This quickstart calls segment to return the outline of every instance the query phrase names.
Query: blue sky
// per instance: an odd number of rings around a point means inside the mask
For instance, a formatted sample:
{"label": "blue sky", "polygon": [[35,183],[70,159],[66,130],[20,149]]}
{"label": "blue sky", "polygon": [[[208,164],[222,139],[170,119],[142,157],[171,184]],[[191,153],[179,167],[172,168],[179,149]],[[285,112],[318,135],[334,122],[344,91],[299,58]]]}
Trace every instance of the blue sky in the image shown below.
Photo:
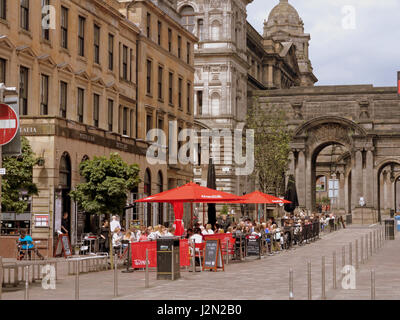
{"label": "blue sky", "polygon": [[[400,69],[400,0],[289,0],[290,4],[296,8],[304,22],[305,32],[311,34],[310,51],[310,58],[316,75],[319,80],[318,85],[372,84],[376,86],[396,86],[397,73]],[[254,0],[248,7],[248,20],[262,35],[263,29],[263,23],[274,6],[279,3],[279,0]],[[346,6],[351,6],[349,11],[341,11],[346,10]],[[355,22],[354,28],[350,25]],[[350,14],[354,9],[354,15]],[[354,16],[354,20],[350,18]]]}

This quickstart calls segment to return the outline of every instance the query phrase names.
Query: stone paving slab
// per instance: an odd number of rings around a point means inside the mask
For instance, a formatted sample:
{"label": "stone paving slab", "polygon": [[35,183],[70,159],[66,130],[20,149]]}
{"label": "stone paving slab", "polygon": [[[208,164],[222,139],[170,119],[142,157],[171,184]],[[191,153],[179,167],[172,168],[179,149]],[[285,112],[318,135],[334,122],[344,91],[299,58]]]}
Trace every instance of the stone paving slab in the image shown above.
{"label": "stone paving slab", "polygon": [[[357,276],[357,291],[349,292],[340,289],[332,290],[332,253],[336,251],[337,261],[337,282],[340,287],[340,278],[339,274],[342,264],[342,247],[346,245],[346,265],[349,261],[348,252],[349,243],[353,242],[353,260],[355,256],[354,250],[355,240],[370,233],[376,226],[365,227],[351,226],[345,229],[323,235],[321,239],[309,244],[271,256],[267,256],[260,260],[248,257],[244,262],[229,263],[226,267],[225,272],[195,272],[181,271],[182,278],[173,282],[165,280],[156,280],[156,272],[150,272],[150,288],[144,288],[145,282],[145,274],[142,270],[127,274],[118,272],[119,294],[118,299],[149,300],[263,300],[270,299],[285,300],[289,298],[288,282],[289,274],[289,268],[293,268],[294,280],[294,299],[299,300],[307,299],[307,262],[311,260],[312,268],[312,299],[321,299],[321,257],[326,256],[326,287],[328,299],[351,299],[368,298],[370,293],[368,279],[368,273],[375,260],[383,265],[381,269],[376,268],[377,288],[377,297],[385,297],[386,285],[393,290],[391,297],[395,299],[400,299],[400,284],[390,282],[390,277],[394,276],[400,257],[392,261],[392,257],[396,249],[400,249],[400,239],[393,241],[386,241],[386,245],[380,252],[375,254],[367,264],[362,265]],[[114,287],[114,275],[113,271],[80,274],[80,299],[84,300],[88,299],[105,300],[113,299]],[[59,276],[56,290],[43,290],[40,284],[34,284],[31,288],[29,294],[31,299],[50,300],[75,299],[75,277],[67,275],[65,262],[59,265]],[[5,288],[3,292],[3,300],[24,299],[23,286],[18,288]]]}

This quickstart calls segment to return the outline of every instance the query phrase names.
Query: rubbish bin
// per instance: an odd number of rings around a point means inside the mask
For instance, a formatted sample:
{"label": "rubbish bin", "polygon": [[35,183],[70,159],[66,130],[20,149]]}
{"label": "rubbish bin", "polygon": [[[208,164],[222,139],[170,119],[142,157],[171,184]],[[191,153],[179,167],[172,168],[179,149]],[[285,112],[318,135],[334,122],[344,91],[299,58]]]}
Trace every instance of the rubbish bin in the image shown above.
{"label": "rubbish bin", "polygon": [[395,220],[391,219],[386,219],[385,222],[385,239],[388,240],[395,240],[395,236],[394,231],[395,230],[394,225]]}
{"label": "rubbish bin", "polygon": [[390,209],[390,218],[394,218],[395,210],[394,209]]}
{"label": "rubbish bin", "polygon": [[397,231],[400,231],[400,215],[396,215],[398,216],[395,216],[395,218],[397,226]]}
{"label": "rubbish bin", "polygon": [[[161,238],[157,239],[157,280],[172,280],[172,272],[174,275],[174,280],[180,279],[180,243],[179,238],[173,237],[168,238]],[[173,255],[171,254],[174,250]]]}

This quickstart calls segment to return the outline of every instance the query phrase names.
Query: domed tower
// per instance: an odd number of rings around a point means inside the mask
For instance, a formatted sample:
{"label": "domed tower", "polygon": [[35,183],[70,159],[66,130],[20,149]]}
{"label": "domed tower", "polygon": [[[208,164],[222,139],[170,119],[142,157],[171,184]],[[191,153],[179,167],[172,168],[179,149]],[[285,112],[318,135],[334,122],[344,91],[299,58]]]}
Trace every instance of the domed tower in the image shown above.
{"label": "domed tower", "polygon": [[309,42],[311,38],[309,34],[304,33],[304,24],[297,11],[293,6],[289,4],[288,0],[280,0],[279,4],[273,8],[269,15],[268,20],[264,22],[264,38],[282,42],[292,42],[296,48],[296,54],[301,74],[301,86],[313,86],[318,80],[313,73],[313,69],[309,57]]}

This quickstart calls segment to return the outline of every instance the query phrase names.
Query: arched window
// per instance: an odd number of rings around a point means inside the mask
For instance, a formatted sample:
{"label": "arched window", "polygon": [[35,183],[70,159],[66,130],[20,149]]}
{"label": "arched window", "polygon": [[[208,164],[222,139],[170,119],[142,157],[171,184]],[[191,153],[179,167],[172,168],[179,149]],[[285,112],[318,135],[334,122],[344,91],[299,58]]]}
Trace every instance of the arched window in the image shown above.
{"label": "arched window", "polygon": [[214,92],[211,97],[211,115],[216,116],[214,115],[219,115],[220,111],[220,95],[216,92]]}
{"label": "arched window", "polygon": [[64,189],[70,189],[71,187],[71,163],[69,154],[66,151],[62,156],[60,161],[59,174],[59,183],[62,187]]}
{"label": "arched window", "polygon": [[147,196],[151,195],[151,174],[149,169],[146,169],[145,173],[144,182],[144,194]]}
{"label": "arched window", "polygon": [[220,33],[221,25],[219,21],[215,20],[212,22],[211,29],[211,38],[213,41],[217,41],[220,40]]}
{"label": "arched window", "polygon": [[182,19],[182,24],[185,28],[191,32],[195,31],[194,30],[195,24],[195,14],[194,9],[190,6],[184,6],[181,10],[180,15],[181,13]]}

